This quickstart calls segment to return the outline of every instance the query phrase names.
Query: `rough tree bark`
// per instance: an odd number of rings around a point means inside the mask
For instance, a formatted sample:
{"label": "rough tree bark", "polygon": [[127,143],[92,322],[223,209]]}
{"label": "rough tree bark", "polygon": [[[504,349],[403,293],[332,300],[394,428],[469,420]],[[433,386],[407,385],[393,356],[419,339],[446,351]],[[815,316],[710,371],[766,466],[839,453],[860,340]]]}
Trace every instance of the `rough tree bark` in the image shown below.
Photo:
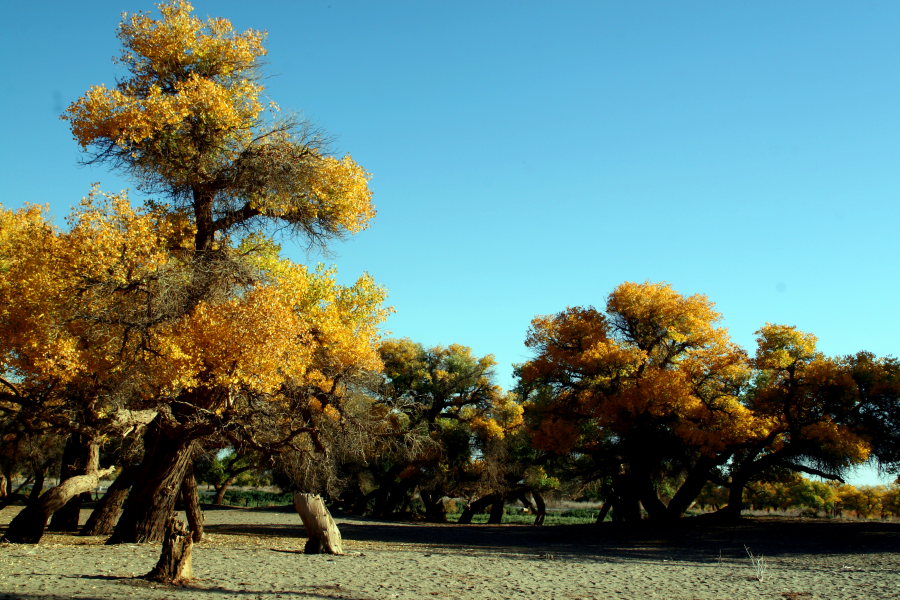
{"label": "rough tree bark", "polygon": [[200,505],[198,488],[194,474],[193,467],[190,467],[183,481],[181,488],[181,496],[192,537],[193,542],[197,542],[201,541],[204,533],[203,522],[203,515]]}
{"label": "rough tree bark", "polygon": [[167,521],[164,531],[164,536],[160,558],[153,570],[143,577],[146,579],[167,584],[181,584],[193,578],[192,563],[192,549],[193,543],[190,532],[184,523],[172,516]]}
{"label": "rough tree bark", "polygon": [[91,446],[91,459],[89,463],[88,474],[72,477],[62,482],[57,486],[46,491],[36,502],[28,504],[11,522],[3,540],[12,543],[38,543],[43,535],[48,521],[52,514],[64,506],[70,499],[79,494],[93,490],[98,486],[101,479],[114,471],[116,467],[110,467],[102,470],[98,469],[99,457],[99,446],[95,442]]}
{"label": "rough tree bark", "polygon": [[299,493],[294,493],[294,505],[305,527],[308,537],[304,550],[305,554],[318,554],[322,553],[339,555],[343,554],[342,543],[340,533],[321,496],[315,494]]}
{"label": "rough tree bark", "polygon": [[[79,475],[87,474],[87,469],[90,458],[90,451],[87,440],[79,433],[71,433],[66,441],[64,448],[60,470],[60,481]],[[85,494],[78,494],[66,503],[66,505],[54,513],[48,526],[49,531],[73,531],[78,529],[81,508],[85,498]]]}
{"label": "rough tree bark", "polygon": [[80,532],[80,535],[89,536],[107,536],[112,533],[119,518],[124,503],[134,479],[136,467],[128,465],[119,475],[109,487],[106,493],[97,505]]}
{"label": "rough tree bark", "polygon": [[156,418],[145,434],[145,454],[115,529],[107,544],[128,543],[141,543],[163,540],[167,520],[174,514],[174,507],[180,491],[182,482],[194,456],[194,440],[185,438],[184,433],[176,427],[167,427],[161,418]]}

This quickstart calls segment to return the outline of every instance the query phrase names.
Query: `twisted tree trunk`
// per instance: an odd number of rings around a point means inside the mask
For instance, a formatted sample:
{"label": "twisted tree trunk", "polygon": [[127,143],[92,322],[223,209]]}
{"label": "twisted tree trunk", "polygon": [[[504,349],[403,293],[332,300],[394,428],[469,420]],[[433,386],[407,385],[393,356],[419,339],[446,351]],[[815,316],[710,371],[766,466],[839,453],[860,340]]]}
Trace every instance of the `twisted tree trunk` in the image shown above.
{"label": "twisted tree trunk", "polygon": [[193,458],[195,441],[187,438],[177,427],[168,427],[158,417],[148,428],[145,438],[145,454],[117,525],[107,544],[128,543],[141,543],[163,540],[167,520],[174,514],[174,508],[180,492],[182,483]]}
{"label": "twisted tree trunk", "polygon": [[199,501],[199,494],[193,468],[191,465],[182,483],[181,490],[182,501],[192,536],[193,543],[201,541],[204,532],[203,523],[203,515]]}
{"label": "twisted tree trunk", "polygon": [[458,521],[459,524],[471,524],[474,515],[482,513],[488,506],[492,506],[499,502],[502,507],[502,496],[497,493],[492,493],[478,499],[466,506]]}
{"label": "twisted tree trunk", "polygon": [[542,495],[537,492],[532,491],[532,493],[537,509],[534,523],[534,526],[543,526],[546,514],[546,505]]}
{"label": "twisted tree trunk", "polygon": [[124,469],[110,486],[106,493],[97,505],[80,532],[80,535],[89,536],[96,536],[109,535],[113,532],[122,510],[122,506],[129,493],[136,471],[136,466],[129,466]]}

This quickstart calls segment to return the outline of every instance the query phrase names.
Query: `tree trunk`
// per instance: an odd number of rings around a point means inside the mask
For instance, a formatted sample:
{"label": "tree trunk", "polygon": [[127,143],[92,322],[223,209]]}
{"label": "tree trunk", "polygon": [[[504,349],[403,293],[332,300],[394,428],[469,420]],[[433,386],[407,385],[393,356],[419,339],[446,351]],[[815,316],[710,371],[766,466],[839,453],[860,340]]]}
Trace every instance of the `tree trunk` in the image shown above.
{"label": "tree trunk", "polygon": [[165,427],[159,416],[148,428],[145,438],[145,454],[117,525],[107,544],[128,543],[142,543],[162,540],[168,519],[174,514],[174,507],[186,473],[191,464],[195,442],[185,438],[184,434],[175,427]]}
{"label": "tree trunk", "polygon": [[743,507],[743,492],[750,478],[739,476],[732,476],[731,485],[729,489],[728,504],[714,514],[729,521],[739,520]]}
{"label": "tree trunk", "polygon": [[[79,433],[73,433],[68,438],[64,447],[59,481],[63,481],[71,477],[86,474],[90,457],[90,450],[88,441]],[[53,531],[73,531],[78,529],[81,507],[85,498],[83,494],[78,494],[66,503],[66,505],[54,513],[49,523],[48,530]]]}
{"label": "tree trunk", "polygon": [[636,522],[640,521],[642,517],[641,510],[640,495],[634,484],[633,477],[627,475],[623,475],[616,478],[612,493],[612,512],[613,520],[617,522]]}
{"label": "tree trunk", "polygon": [[315,494],[299,493],[294,493],[294,505],[303,523],[307,533],[308,539],[304,549],[305,554],[317,554],[322,553],[343,555],[342,542],[340,533],[321,496]]}
{"label": "tree trunk", "polygon": [[648,481],[641,495],[641,504],[647,513],[649,519],[655,521],[665,521],[668,517],[666,506],[659,498],[657,491],[653,488],[652,484]]}
{"label": "tree trunk", "polygon": [[30,505],[36,503],[42,494],[45,480],[45,474],[43,470],[36,470],[34,474],[34,481],[28,497],[28,504]]}
{"label": "tree trunk", "polygon": [[224,502],[224,497],[227,491],[235,482],[241,474],[252,469],[252,465],[247,465],[249,466],[243,467],[229,475],[221,484],[214,487],[216,494],[213,504],[218,505],[222,505]]}
{"label": "tree trunk", "polygon": [[502,503],[502,498],[499,498],[499,494],[493,493],[478,499],[466,506],[458,521],[459,524],[471,524],[474,515],[482,513],[488,506],[492,506],[498,501]]}
{"label": "tree trunk", "polygon": [[505,499],[502,494],[498,494],[498,496],[494,503],[492,504],[488,522],[490,524],[501,524],[503,519],[505,506]]}
{"label": "tree trunk", "polygon": [[446,523],[447,519],[445,506],[443,502],[443,494],[440,492],[422,492],[420,495],[425,507],[425,517],[426,521],[434,523]]}
{"label": "tree trunk", "polygon": [[676,519],[682,517],[699,495],[709,480],[711,471],[715,466],[723,463],[728,456],[715,459],[704,457],[699,459],[667,506],[667,512],[670,519]]}
{"label": "tree trunk", "polygon": [[535,526],[542,526],[544,522],[546,514],[546,505],[543,498],[541,494],[533,491],[532,495],[534,499],[537,510],[534,523],[532,524]]}
{"label": "tree trunk", "polygon": [[110,535],[113,531],[118,520],[124,502],[127,497],[136,472],[136,466],[129,466],[124,469],[110,486],[105,494],[93,511],[81,531],[79,535],[90,536],[97,536]]}
{"label": "tree trunk", "polygon": [[181,490],[182,501],[187,518],[192,537],[193,542],[200,542],[203,536],[203,514],[200,508],[199,498],[199,494],[193,469],[191,466],[182,483]]}
{"label": "tree trunk", "polygon": [[606,518],[612,507],[612,504],[608,499],[601,507],[596,519],[596,523],[599,524],[604,522]]}
{"label": "tree trunk", "polygon": [[100,479],[112,473],[116,467],[110,467],[101,471],[97,467],[99,456],[99,447],[93,443],[89,474],[72,477],[62,482],[57,486],[44,493],[37,502],[28,504],[11,522],[3,540],[12,543],[38,543],[42,537],[46,526],[49,519],[54,512],[64,506],[72,497],[95,488],[99,485]]}
{"label": "tree trunk", "polygon": [[171,516],[167,521],[164,531],[164,536],[160,558],[154,569],[143,578],[167,584],[180,584],[193,578],[192,563],[192,548],[193,542],[190,532],[183,522]]}

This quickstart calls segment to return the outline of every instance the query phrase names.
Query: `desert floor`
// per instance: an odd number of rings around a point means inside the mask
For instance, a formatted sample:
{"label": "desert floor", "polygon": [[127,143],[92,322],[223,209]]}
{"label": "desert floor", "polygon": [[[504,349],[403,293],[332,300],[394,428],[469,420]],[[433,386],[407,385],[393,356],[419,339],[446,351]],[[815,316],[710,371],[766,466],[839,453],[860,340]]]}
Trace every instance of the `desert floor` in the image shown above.
{"label": "desert floor", "polygon": [[[346,556],[303,555],[304,534],[298,515],[280,509],[218,509],[205,511],[207,537],[194,547],[194,580],[182,588],[152,584],[139,578],[153,567],[159,555],[159,544],[104,546],[103,539],[50,533],[39,545],[0,545],[0,599],[42,600],[64,598],[103,599],[272,599],[279,598],[367,600],[378,599],[473,599],[478,598],[728,600],[757,599],[900,600],[900,523],[781,519],[753,519],[729,528],[690,521],[662,530],[649,526],[627,530],[612,525],[548,527],[389,523],[339,517]],[[1,530],[19,508],[8,507],[0,512]],[[764,561],[762,570],[752,566],[745,547]]]}

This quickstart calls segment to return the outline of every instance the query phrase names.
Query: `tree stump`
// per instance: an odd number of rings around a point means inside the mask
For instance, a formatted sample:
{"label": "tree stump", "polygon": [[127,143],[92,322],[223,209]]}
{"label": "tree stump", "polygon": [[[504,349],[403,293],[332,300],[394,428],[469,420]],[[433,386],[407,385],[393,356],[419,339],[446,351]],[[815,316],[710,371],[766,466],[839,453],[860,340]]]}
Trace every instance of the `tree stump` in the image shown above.
{"label": "tree stump", "polygon": [[146,579],[167,584],[180,584],[192,578],[192,550],[193,542],[191,532],[183,522],[172,516],[166,524],[160,559],[154,569],[143,578]]}
{"label": "tree stump", "polygon": [[341,535],[321,496],[316,494],[294,493],[294,505],[306,529],[308,537],[304,550],[305,554],[317,554],[322,553],[339,555],[343,554]]}

